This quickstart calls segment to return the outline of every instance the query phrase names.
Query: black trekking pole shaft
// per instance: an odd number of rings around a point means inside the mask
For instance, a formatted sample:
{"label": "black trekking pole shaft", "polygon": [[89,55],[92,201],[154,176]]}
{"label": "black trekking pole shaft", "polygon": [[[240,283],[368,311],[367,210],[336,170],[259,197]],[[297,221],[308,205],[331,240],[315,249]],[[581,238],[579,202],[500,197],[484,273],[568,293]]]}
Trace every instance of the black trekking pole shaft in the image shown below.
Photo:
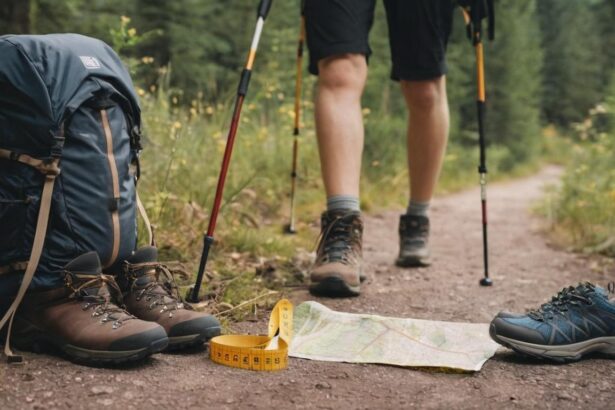
{"label": "black trekking pole shaft", "polygon": [[492,281],[489,276],[488,229],[486,183],[487,177],[486,154],[486,143],[484,126],[486,94],[485,85],[484,54],[479,22],[477,29],[474,34],[474,44],[476,56],[477,72],[477,110],[480,156],[478,170],[480,178],[481,203],[482,217],[483,254],[484,276],[479,283],[483,286],[492,286]]}
{"label": "black trekking pole shaft", "polygon": [[249,87],[252,70],[264,24],[272,4],[272,0],[261,0],[257,13],[257,21],[250,49],[246,63],[242,72],[240,81],[238,87],[237,94],[223,158],[215,195],[214,202],[211,213],[207,232],[204,238],[203,249],[196,281],[188,300],[189,302],[194,303],[198,302],[200,289],[206,269],[209,256],[214,240],[215,229],[223,195],[225,182],[229,167],[240,118],[242,106]]}
{"label": "black trekking pole shaft", "polygon": [[286,232],[291,234],[296,233],[295,220],[295,203],[297,184],[297,171],[299,147],[299,142],[298,138],[300,134],[301,120],[300,116],[301,112],[302,81],[303,77],[303,57],[305,37],[305,19],[303,11],[303,0],[301,3],[301,13],[299,37],[297,49],[296,62],[296,74],[295,91],[294,112],[293,143],[292,154],[291,179],[290,206],[290,220]]}

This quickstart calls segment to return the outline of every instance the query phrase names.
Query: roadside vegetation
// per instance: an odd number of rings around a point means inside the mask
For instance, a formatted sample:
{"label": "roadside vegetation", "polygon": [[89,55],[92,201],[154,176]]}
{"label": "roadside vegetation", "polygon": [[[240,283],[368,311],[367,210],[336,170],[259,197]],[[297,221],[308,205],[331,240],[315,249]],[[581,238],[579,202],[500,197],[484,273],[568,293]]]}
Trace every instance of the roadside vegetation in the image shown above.
{"label": "roadside vegetation", "polygon": [[552,230],[554,238],[560,243],[573,249],[587,253],[599,253],[615,257],[615,82],[613,82],[606,101],[592,109],[588,117],[582,122],[575,125],[573,138],[575,142],[571,145],[571,159],[567,167],[560,189],[554,193],[555,200],[548,206],[553,220]]}

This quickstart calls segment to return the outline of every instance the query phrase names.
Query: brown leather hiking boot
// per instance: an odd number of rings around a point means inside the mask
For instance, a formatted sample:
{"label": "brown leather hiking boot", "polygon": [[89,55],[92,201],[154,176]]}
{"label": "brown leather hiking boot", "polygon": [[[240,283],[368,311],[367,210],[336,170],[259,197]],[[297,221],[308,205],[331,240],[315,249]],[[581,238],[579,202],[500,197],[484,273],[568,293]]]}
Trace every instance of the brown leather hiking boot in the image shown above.
{"label": "brown leather hiking boot", "polygon": [[141,359],[164,349],[168,343],[168,338],[163,328],[157,324],[136,319],[114,303],[114,296],[120,295],[119,288],[112,277],[102,274],[98,254],[91,252],[78,257],[65,267],[65,287],[41,292],[27,293],[15,317],[11,338],[13,345],[21,349],[39,352],[51,347],[61,351],[73,361],[89,365],[117,364]]}
{"label": "brown leather hiking boot", "polygon": [[359,211],[329,211],[323,213],[321,219],[321,238],[318,246],[316,262],[310,273],[310,292],[316,295],[336,297],[358,296],[360,291],[360,284],[364,279],[362,271],[362,239],[363,225]]}
{"label": "brown leather hiking boot", "polygon": [[165,328],[169,338],[169,351],[187,347],[200,345],[221,333],[220,322],[213,316],[205,313],[194,311],[189,305],[182,303],[180,295],[171,273],[167,267],[157,261],[158,255],[156,247],[145,247],[138,250],[129,260],[125,261],[122,274],[118,275],[118,279],[124,291],[124,299],[128,311],[141,319],[156,322]]}

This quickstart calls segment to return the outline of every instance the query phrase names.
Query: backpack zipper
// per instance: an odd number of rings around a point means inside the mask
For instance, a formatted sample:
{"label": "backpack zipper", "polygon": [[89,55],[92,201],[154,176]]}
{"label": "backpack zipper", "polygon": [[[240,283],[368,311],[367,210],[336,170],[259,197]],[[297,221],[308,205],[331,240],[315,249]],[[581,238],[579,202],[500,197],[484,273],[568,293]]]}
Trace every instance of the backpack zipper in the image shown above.
{"label": "backpack zipper", "polygon": [[120,191],[117,165],[113,149],[113,137],[106,109],[100,110],[101,120],[105,136],[107,151],[107,158],[112,180],[113,196],[113,204],[110,205],[113,229],[113,244],[111,257],[104,267],[109,267],[115,262],[119,254],[120,238],[120,222],[119,213]]}

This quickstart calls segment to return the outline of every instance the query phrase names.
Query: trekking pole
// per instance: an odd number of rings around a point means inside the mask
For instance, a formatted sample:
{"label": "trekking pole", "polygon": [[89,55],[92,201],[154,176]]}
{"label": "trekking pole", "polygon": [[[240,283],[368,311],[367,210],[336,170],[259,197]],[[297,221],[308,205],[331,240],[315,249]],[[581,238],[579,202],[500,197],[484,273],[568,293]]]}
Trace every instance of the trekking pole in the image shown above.
{"label": "trekking pole", "polygon": [[302,90],[303,64],[303,53],[305,37],[305,18],[303,8],[304,0],[301,3],[301,13],[299,37],[297,50],[296,65],[295,102],[294,100],[294,122],[292,160],[291,179],[290,208],[290,222],[285,228],[285,232],[289,234],[296,234],[295,219],[295,202],[297,179],[297,169],[299,145],[300,125],[301,102]]}
{"label": "trekking pole", "polygon": [[493,0],[481,0],[472,3],[473,5],[470,9],[462,8],[468,32],[475,49],[476,61],[477,89],[477,114],[478,124],[480,157],[478,169],[480,180],[482,219],[483,253],[484,276],[479,282],[481,286],[492,286],[493,282],[489,275],[488,233],[487,216],[487,196],[486,192],[487,176],[486,153],[486,142],[484,128],[485,107],[486,97],[485,84],[484,53],[482,39],[482,19],[487,17],[489,21],[489,29],[488,36],[490,40],[494,39],[495,20]]}
{"label": "trekking pole", "polygon": [[207,232],[204,238],[203,250],[200,262],[199,269],[196,281],[191,293],[187,299],[192,303],[197,303],[199,299],[199,293],[206,267],[211,247],[214,242],[214,234],[223,194],[225,182],[232,154],[235,139],[239,123],[243,103],[248,90],[253,66],[264,24],[272,4],[272,0],[261,0],[257,12],[257,21],[248,57],[239,82],[233,113],[223,158]]}

